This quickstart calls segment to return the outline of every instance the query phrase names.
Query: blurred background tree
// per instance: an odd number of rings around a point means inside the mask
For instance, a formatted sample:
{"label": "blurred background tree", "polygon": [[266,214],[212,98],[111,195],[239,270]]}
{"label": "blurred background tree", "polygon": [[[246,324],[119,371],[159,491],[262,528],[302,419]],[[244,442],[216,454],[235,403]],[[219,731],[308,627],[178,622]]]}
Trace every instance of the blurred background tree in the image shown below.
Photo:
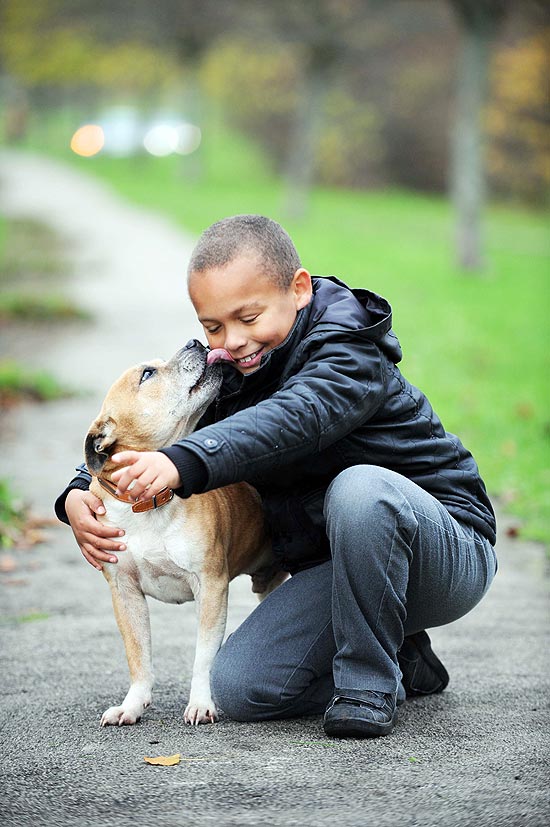
{"label": "blurred background tree", "polygon": [[459,264],[466,270],[478,270],[482,268],[482,214],[485,197],[485,176],[484,145],[482,119],[487,97],[491,49],[510,5],[509,0],[451,0],[462,28],[462,45],[457,66],[456,79],[455,115],[452,133],[451,191],[456,211],[456,250]]}
{"label": "blurred background tree", "polygon": [[359,189],[390,187],[432,192],[452,191],[457,207],[458,260],[463,268],[479,269],[483,262],[481,215],[485,192],[538,205],[548,202],[547,107],[544,73],[550,27],[549,3],[539,0],[516,4],[503,0],[314,0],[269,2],[248,0],[159,0],[154,4],[141,0],[3,0],[0,55],[4,94],[6,138],[15,142],[24,134],[28,113],[62,103],[89,112],[103,103],[124,100],[149,109],[166,105],[182,108],[190,119],[201,125],[214,105],[226,121],[262,146],[286,186],[285,213],[295,218],[305,214],[312,184]]}
{"label": "blurred background tree", "polygon": [[515,41],[511,38],[501,46],[494,60],[492,70],[492,96],[486,111],[486,124],[489,146],[487,172],[491,191],[496,195],[517,199],[530,204],[543,206],[548,203],[548,194],[550,190],[550,100],[549,89],[550,67],[550,24],[531,34],[526,34]]}

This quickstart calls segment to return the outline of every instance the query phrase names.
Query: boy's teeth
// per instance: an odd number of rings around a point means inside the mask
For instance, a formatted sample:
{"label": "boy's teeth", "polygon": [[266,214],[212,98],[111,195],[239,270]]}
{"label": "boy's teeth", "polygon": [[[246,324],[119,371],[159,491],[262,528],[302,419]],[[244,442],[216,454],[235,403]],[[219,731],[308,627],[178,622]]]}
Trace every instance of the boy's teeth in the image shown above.
{"label": "boy's teeth", "polygon": [[247,357],[238,360],[239,363],[243,364],[251,361],[257,356],[258,352],[255,352],[255,353]]}

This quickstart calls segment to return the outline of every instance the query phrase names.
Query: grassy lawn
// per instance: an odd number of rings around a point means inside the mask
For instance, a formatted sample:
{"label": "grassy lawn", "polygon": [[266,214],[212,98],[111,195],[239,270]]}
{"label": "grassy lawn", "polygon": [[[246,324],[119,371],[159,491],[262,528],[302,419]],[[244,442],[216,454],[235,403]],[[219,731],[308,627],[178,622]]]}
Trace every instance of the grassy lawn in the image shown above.
{"label": "grassy lawn", "polygon": [[[165,213],[194,234],[226,214],[261,212],[281,221],[293,236],[305,266],[314,273],[335,274],[352,285],[369,287],[387,298],[394,307],[394,327],[404,348],[403,372],[426,392],[447,428],[460,436],[478,461],[487,486],[521,521],[521,534],[550,541],[550,338],[548,321],[550,306],[550,235],[547,231],[548,216],[518,208],[491,207],[486,219],[487,270],[482,276],[463,275],[453,264],[451,210],[445,198],[404,192],[356,192],[317,188],[312,195],[309,213],[302,222],[287,220],[282,210],[283,190],[258,148],[217,125],[205,131],[205,140],[198,157],[113,159],[103,156],[80,160],[53,142],[37,141],[36,147],[49,143],[49,151],[74,163],[79,169],[104,178],[120,193],[145,206]],[[184,265],[182,261],[182,291],[184,287]]]}

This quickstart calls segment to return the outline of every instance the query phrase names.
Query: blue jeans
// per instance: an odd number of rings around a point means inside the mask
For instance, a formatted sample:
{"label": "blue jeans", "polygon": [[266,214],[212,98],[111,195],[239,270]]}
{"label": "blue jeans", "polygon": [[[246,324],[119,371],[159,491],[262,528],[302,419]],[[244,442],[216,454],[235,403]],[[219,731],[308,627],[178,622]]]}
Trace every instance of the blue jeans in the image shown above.
{"label": "blue jeans", "polygon": [[405,635],[452,622],[469,612],[484,596],[497,569],[493,546],[470,526],[460,523],[431,495],[400,474],[379,467],[364,465],[345,469],[330,485],[325,500],[325,515],[333,560],[295,574],[265,599],[224,643],[214,662],[211,678],[213,696],[219,710],[235,720],[253,721],[323,713],[335,690],[367,689],[397,694],[401,676],[396,656]]}

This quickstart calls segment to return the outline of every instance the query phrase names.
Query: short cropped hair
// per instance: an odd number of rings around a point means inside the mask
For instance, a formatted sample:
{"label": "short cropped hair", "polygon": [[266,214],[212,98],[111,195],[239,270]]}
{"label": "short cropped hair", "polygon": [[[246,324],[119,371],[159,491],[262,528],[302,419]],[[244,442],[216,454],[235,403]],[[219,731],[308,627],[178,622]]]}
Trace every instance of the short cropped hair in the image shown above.
{"label": "short cropped hair", "polygon": [[265,274],[282,290],[286,290],[290,285],[294,275],[301,265],[300,259],[293,242],[287,232],[276,222],[264,216],[244,214],[225,218],[208,227],[201,235],[193,251],[188,267],[188,277],[195,273],[225,266],[239,256],[249,254],[257,256]]}

